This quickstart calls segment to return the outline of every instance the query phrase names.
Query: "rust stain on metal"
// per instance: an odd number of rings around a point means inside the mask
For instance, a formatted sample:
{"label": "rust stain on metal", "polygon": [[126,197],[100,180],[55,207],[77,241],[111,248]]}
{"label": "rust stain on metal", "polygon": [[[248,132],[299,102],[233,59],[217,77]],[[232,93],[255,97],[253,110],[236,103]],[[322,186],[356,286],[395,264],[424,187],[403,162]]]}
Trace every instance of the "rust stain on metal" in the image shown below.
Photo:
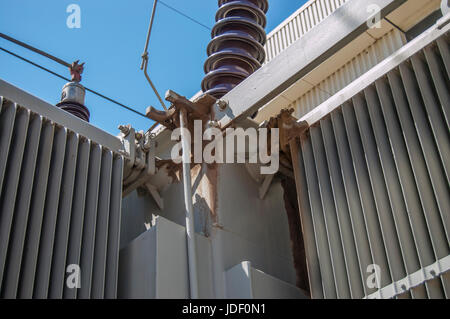
{"label": "rust stain on metal", "polygon": [[208,189],[209,201],[212,215],[214,223],[215,222],[217,222],[218,197],[217,195],[218,187],[218,168],[217,164],[213,164],[209,165],[206,165],[207,169],[206,176],[206,186]]}
{"label": "rust stain on metal", "polygon": [[211,218],[211,223],[213,224],[217,223],[217,213],[218,199],[217,195],[218,173],[218,169],[217,164],[208,165],[198,164],[192,168],[191,173],[192,178],[194,181],[194,186],[193,184],[195,195],[193,196],[198,196],[203,199],[206,205]]}
{"label": "rust stain on metal", "polygon": [[278,128],[280,135],[280,148],[282,152],[290,159],[289,152],[289,142],[293,139],[300,137],[307,131],[309,127],[308,123],[304,121],[300,123],[298,123],[296,118],[292,116],[294,109],[285,109],[281,110],[278,116],[270,118],[267,127],[270,128]]}
{"label": "rust stain on metal", "polygon": [[71,76],[71,80],[78,83],[81,82],[82,77],[81,75],[83,72],[85,63],[83,63],[79,64],[79,60],[77,60],[70,65],[69,69]]}
{"label": "rust stain on metal", "polygon": [[[302,138],[308,131],[309,126],[307,122],[298,123],[296,118],[292,116],[294,109],[284,109],[276,116],[270,118],[265,127],[269,129],[278,128],[279,130],[279,136],[280,152],[279,156],[280,166],[280,172],[282,173],[286,171],[291,172],[293,168],[292,165],[292,159],[289,145],[290,141],[295,139]],[[271,145],[270,141],[271,137],[269,132],[268,137],[268,145]],[[292,174],[283,174],[289,176]]]}
{"label": "rust stain on metal", "polygon": [[297,280],[296,285],[308,295],[310,295],[310,289],[308,275],[305,249],[301,222],[299,214],[299,209],[297,199],[296,186],[294,180],[285,177],[281,182],[284,192],[284,201],[287,214],[294,262],[294,266],[296,271]]}

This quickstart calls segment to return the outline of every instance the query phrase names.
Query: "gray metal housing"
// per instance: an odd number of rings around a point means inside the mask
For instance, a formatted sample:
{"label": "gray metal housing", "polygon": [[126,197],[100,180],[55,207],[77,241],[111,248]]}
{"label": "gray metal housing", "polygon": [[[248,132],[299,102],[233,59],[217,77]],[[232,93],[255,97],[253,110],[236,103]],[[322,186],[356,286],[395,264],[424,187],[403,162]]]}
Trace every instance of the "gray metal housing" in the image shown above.
{"label": "gray metal housing", "polygon": [[[291,143],[300,209],[306,246],[312,294],[314,298],[448,298],[450,293],[449,216],[450,206],[449,165],[450,138],[449,133],[450,95],[449,86],[450,64],[448,27],[443,20],[426,32],[302,119],[311,124],[311,128],[298,140]],[[373,264],[380,266],[380,281],[375,290],[366,283]]]}
{"label": "gray metal housing", "polygon": [[[114,298],[117,294],[117,281],[123,162],[123,157],[116,152],[121,145],[119,140],[80,120],[72,115],[42,101],[0,80],[0,293],[2,298]],[[81,272],[81,288],[72,290],[66,285],[67,267],[72,264],[79,265]]]}

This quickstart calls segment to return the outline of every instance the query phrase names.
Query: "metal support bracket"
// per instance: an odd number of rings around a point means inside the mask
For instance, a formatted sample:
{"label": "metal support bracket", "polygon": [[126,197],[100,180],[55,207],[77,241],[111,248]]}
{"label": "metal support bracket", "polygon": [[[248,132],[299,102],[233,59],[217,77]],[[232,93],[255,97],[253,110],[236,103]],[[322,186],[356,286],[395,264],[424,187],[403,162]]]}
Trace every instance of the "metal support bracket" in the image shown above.
{"label": "metal support bracket", "polygon": [[[118,127],[122,133],[118,136],[122,143],[124,150],[123,154],[125,159],[125,163],[123,183],[123,197],[125,197],[138,188],[144,186],[149,189],[148,185],[153,185],[152,179],[159,171],[156,164],[156,135],[150,132],[144,133],[143,131],[137,132],[130,125],[124,126],[122,125]],[[162,207],[162,200],[155,195],[155,191],[153,188],[149,193],[154,197],[159,207]],[[156,191],[159,187],[155,187]]]}
{"label": "metal support bracket", "polygon": [[190,120],[199,119],[205,121],[210,117],[212,107],[216,100],[214,97],[204,94],[192,101],[183,96],[180,95],[173,91],[169,90],[166,93],[165,99],[172,104],[169,109],[165,111],[161,111],[151,106],[146,109],[146,116],[162,125],[170,130],[173,130],[180,126],[180,110],[186,110]]}

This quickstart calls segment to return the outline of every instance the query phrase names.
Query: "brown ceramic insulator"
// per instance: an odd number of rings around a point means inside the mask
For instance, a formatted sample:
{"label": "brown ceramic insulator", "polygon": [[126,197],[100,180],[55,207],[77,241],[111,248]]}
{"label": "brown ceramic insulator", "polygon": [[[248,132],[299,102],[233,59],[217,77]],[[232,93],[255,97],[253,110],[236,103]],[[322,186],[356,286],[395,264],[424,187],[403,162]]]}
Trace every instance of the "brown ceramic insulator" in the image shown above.
{"label": "brown ceramic insulator", "polygon": [[56,106],[65,111],[87,122],[89,122],[90,118],[90,113],[86,106],[83,105],[75,102],[61,102],[57,104],[56,105]]}
{"label": "brown ceramic insulator", "polygon": [[219,8],[216,15],[216,23],[212,31],[212,39],[208,46],[207,50],[208,58],[205,63],[204,70],[206,75],[202,82],[202,91],[218,98],[222,97],[258,69],[260,68],[265,59],[264,45],[266,41],[266,35],[264,28],[266,25],[266,18],[265,14],[268,9],[268,0],[218,0]]}

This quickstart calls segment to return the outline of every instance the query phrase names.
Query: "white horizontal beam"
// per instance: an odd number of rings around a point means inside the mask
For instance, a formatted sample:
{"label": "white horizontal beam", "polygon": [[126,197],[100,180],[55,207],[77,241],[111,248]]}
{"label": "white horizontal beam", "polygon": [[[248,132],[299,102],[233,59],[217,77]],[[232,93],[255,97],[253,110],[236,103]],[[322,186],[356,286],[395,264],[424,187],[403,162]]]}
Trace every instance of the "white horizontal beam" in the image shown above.
{"label": "white horizontal beam", "polygon": [[215,118],[222,128],[229,126],[232,121],[239,120],[250,115],[269,102],[357,37],[364,32],[369,29],[368,21],[374,16],[370,9],[374,4],[380,8],[380,18],[384,17],[404,3],[407,0],[351,0],[342,6],[303,36],[283,52],[261,68],[223,97],[222,99],[229,103],[225,110],[221,110],[218,106],[214,106]]}

